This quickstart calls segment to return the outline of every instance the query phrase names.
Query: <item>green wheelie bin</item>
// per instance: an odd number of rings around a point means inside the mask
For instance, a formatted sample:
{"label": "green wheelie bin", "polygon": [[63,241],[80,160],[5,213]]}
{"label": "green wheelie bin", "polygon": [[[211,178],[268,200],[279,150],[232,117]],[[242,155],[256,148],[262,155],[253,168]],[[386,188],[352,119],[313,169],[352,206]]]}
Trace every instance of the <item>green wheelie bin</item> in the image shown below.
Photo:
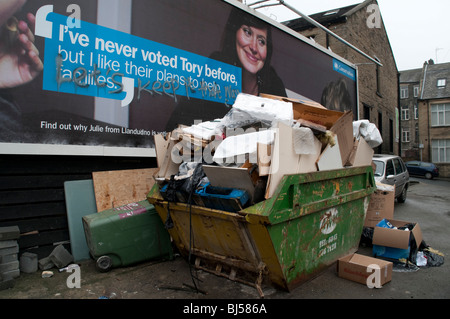
{"label": "green wheelie bin", "polygon": [[143,200],[82,217],[86,240],[91,255],[96,261],[97,269],[103,272],[107,271],[115,267],[131,265],[143,261],[155,259],[173,259],[173,251],[170,237],[154,207],[147,200]]}
{"label": "green wheelie bin", "polygon": [[181,254],[185,257],[189,256],[196,267],[230,279],[243,282],[255,287],[262,296],[261,283],[267,278],[271,284],[284,290],[290,291],[304,282],[312,278],[344,256],[355,252],[358,248],[370,196],[376,189],[372,166],[367,166],[283,176],[272,197],[238,212],[229,212],[183,203],[165,201],[156,184],[146,197],[155,207],[162,220],[172,219],[173,227],[168,230]]}

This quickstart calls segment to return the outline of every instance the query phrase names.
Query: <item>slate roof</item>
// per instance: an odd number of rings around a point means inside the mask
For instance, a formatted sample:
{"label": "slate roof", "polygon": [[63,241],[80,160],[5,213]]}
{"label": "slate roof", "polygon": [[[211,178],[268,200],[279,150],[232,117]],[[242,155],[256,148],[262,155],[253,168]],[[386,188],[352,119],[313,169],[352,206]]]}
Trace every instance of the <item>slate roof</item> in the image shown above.
{"label": "slate roof", "polygon": [[422,70],[422,68],[417,68],[419,69],[415,69],[400,71],[400,84],[407,83],[419,83],[421,78]]}
{"label": "slate roof", "polygon": [[[326,11],[309,15],[309,17],[316,21],[325,26],[333,24],[346,22],[348,16],[357,11],[364,6],[364,2],[348,6],[340,8],[328,10]],[[292,29],[299,32],[310,28],[314,26],[309,22],[302,18],[295,19],[283,22],[283,24]]]}
{"label": "slate roof", "polygon": [[[450,96],[450,63],[443,63],[441,64],[428,64],[424,66],[423,75],[424,73],[424,83],[420,83],[423,88],[421,94],[421,99],[424,100],[434,99],[449,98]],[[437,83],[439,79],[446,79],[446,85],[443,87],[438,87]]]}

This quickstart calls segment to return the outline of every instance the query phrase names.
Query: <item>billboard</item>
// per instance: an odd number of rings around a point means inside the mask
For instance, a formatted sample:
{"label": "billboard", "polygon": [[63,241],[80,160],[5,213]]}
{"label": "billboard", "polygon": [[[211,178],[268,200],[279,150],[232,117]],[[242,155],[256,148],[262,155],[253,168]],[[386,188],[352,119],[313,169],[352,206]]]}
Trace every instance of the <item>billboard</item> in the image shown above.
{"label": "billboard", "polygon": [[0,153],[142,156],[154,156],[154,135],[170,131],[180,124],[190,125],[197,121],[205,121],[223,117],[231,108],[236,97],[241,92],[257,95],[261,93],[308,99],[321,103],[330,108],[338,106],[340,111],[351,110],[357,115],[357,90],[356,69],[350,63],[277,23],[233,0],[163,0],[4,0],[0,6]]}

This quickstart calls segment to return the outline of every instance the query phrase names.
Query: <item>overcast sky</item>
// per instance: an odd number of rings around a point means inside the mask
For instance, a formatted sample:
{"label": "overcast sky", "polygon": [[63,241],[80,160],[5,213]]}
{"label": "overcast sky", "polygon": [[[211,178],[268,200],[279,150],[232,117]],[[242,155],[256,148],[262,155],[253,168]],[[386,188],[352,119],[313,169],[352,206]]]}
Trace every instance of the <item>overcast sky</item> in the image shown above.
{"label": "overcast sky", "polygon": [[[391,45],[397,65],[399,71],[420,68],[426,60],[432,59],[437,63],[443,63],[450,62],[450,0],[378,0],[380,11]],[[308,15],[363,2],[363,0],[286,0],[285,2],[299,11]],[[297,18],[297,14],[282,6],[278,6],[258,9],[258,11],[280,22]],[[249,5],[259,0],[244,0],[245,4]],[[265,3],[277,3],[278,1],[272,0]]]}

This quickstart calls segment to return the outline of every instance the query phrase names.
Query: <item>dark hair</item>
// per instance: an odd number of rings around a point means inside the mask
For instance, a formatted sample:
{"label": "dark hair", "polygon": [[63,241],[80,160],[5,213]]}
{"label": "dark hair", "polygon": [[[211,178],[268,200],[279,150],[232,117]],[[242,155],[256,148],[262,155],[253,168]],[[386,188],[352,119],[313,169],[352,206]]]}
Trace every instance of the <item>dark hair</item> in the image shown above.
{"label": "dark hair", "polygon": [[321,100],[321,104],[328,109],[341,111],[345,111],[351,109],[351,101],[350,94],[348,91],[346,82],[341,78],[336,82],[332,82],[327,85],[324,90],[322,94]]}
{"label": "dark hair", "polygon": [[257,74],[264,78],[264,74],[267,74],[270,68],[272,53],[273,49],[271,28],[269,24],[260,19],[237,8],[232,8],[226,26],[222,40],[222,54],[226,57],[227,63],[242,67],[242,65],[237,55],[236,48],[236,32],[244,25],[261,29],[267,29],[267,55],[263,69]]}

